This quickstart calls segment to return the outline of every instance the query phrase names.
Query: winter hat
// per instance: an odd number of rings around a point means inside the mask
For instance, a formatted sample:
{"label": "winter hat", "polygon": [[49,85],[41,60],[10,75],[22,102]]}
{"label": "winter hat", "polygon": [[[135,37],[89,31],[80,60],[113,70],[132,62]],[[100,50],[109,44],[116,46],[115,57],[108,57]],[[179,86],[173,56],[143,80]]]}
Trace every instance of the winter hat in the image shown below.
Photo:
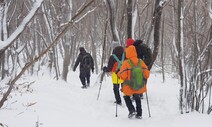
{"label": "winter hat", "polygon": [[134,44],[134,40],[132,38],[128,38],[126,41],[126,45],[127,47]]}
{"label": "winter hat", "polygon": [[141,45],[139,44],[143,43],[143,40],[136,40],[133,45],[136,46]]}

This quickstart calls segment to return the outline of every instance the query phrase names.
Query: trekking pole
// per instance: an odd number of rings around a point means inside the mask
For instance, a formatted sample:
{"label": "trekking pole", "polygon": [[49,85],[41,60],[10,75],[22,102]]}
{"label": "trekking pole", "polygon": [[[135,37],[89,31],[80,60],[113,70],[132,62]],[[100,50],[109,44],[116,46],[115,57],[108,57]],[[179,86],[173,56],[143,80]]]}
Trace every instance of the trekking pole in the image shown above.
{"label": "trekking pole", "polygon": [[100,85],[98,94],[97,99],[98,101],[99,98],[101,89],[103,78],[105,74],[105,72],[103,71],[100,78]]}
{"label": "trekking pole", "polygon": [[146,97],[148,109],[149,117],[151,117],[149,104],[147,92],[146,90]]}
{"label": "trekking pole", "polygon": [[118,112],[117,114],[118,110],[118,105],[116,101],[116,113],[115,117],[118,117]]}

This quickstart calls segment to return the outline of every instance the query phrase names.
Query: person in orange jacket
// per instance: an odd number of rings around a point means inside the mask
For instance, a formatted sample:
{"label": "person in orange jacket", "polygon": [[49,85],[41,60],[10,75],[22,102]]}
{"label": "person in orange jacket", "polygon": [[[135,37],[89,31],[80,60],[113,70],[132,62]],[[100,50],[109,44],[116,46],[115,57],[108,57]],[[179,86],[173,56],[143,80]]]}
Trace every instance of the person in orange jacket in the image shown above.
{"label": "person in orange jacket", "polygon": [[[136,115],[136,118],[141,119],[142,117],[142,111],[140,95],[141,94],[147,91],[145,83],[144,87],[138,90],[134,90],[127,84],[123,83],[122,90],[122,91],[124,94],[124,99],[129,112],[128,117],[129,118],[131,118]],[[125,81],[126,80],[130,80],[130,78],[131,70],[128,69],[132,68],[127,60],[128,59],[130,59],[136,66],[138,63],[139,59],[137,57],[137,53],[135,47],[136,46],[130,45],[125,49],[126,57],[127,59],[123,62],[122,67],[121,66],[119,73],[118,71],[118,76]],[[144,62],[142,61],[141,65],[143,72],[145,80],[146,79],[149,77],[150,73],[150,70],[149,72],[148,68]],[[136,111],[134,106],[134,104],[133,106],[132,101],[129,97],[133,95],[136,103]]]}

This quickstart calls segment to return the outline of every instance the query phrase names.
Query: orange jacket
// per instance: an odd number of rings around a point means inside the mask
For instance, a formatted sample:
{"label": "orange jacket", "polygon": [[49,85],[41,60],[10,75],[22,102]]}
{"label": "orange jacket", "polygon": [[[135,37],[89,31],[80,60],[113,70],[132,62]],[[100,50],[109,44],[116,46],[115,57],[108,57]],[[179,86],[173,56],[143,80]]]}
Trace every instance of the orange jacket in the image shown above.
{"label": "orange jacket", "polygon": [[[127,69],[127,68],[131,68],[131,67],[127,60],[125,60],[122,65],[118,74],[119,77],[124,80],[130,80],[130,76],[131,70],[123,71]],[[129,85],[125,84],[123,84],[122,91],[125,95],[130,96],[133,94],[140,94],[146,92],[147,88],[146,90],[146,85],[145,83],[144,87],[138,90],[133,90]],[[126,53],[126,57],[127,59],[131,59],[134,64],[136,65],[138,64],[138,60],[136,50],[134,46],[133,45],[128,47],[127,47],[125,51]],[[149,78],[150,72],[148,69],[148,68],[144,62],[142,60],[141,66],[143,69],[144,78],[146,79]]]}

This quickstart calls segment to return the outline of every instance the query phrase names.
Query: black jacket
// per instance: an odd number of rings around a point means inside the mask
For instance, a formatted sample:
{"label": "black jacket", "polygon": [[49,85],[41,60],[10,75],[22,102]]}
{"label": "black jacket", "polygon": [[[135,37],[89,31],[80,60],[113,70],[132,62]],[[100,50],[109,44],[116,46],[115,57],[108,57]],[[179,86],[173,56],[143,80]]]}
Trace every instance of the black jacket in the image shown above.
{"label": "black jacket", "polygon": [[[87,72],[91,70],[93,71],[94,69],[94,62],[92,56],[91,57],[90,53],[88,53],[84,50],[79,52],[81,53],[78,55],[78,56],[73,69],[74,72],[79,64],[80,64],[80,73]],[[83,68],[82,63],[83,56],[85,55],[88,54],[90,58],[91,62],[90,60],[91,64],[91,68]]]}
{"label": "black jacket", "polygon": [[[123,52],[124,52],[124,48],[122,46],[118,46],[114,48],[112,54],[115,54],[117,56],[120,61],[121,61]],[[109,59],[106,72],[111,72],[114,65],[117,61],[115,59],[112,55],[109,57]]]}
{"label": "black jacket", "polygon": [[137,57],[143,60],[148,67],[149,68],[152,63],[152,52],[150,48],[145,44],[141,41],[137,41],[137,39],[134,43],[135,49],[136,47]]}

